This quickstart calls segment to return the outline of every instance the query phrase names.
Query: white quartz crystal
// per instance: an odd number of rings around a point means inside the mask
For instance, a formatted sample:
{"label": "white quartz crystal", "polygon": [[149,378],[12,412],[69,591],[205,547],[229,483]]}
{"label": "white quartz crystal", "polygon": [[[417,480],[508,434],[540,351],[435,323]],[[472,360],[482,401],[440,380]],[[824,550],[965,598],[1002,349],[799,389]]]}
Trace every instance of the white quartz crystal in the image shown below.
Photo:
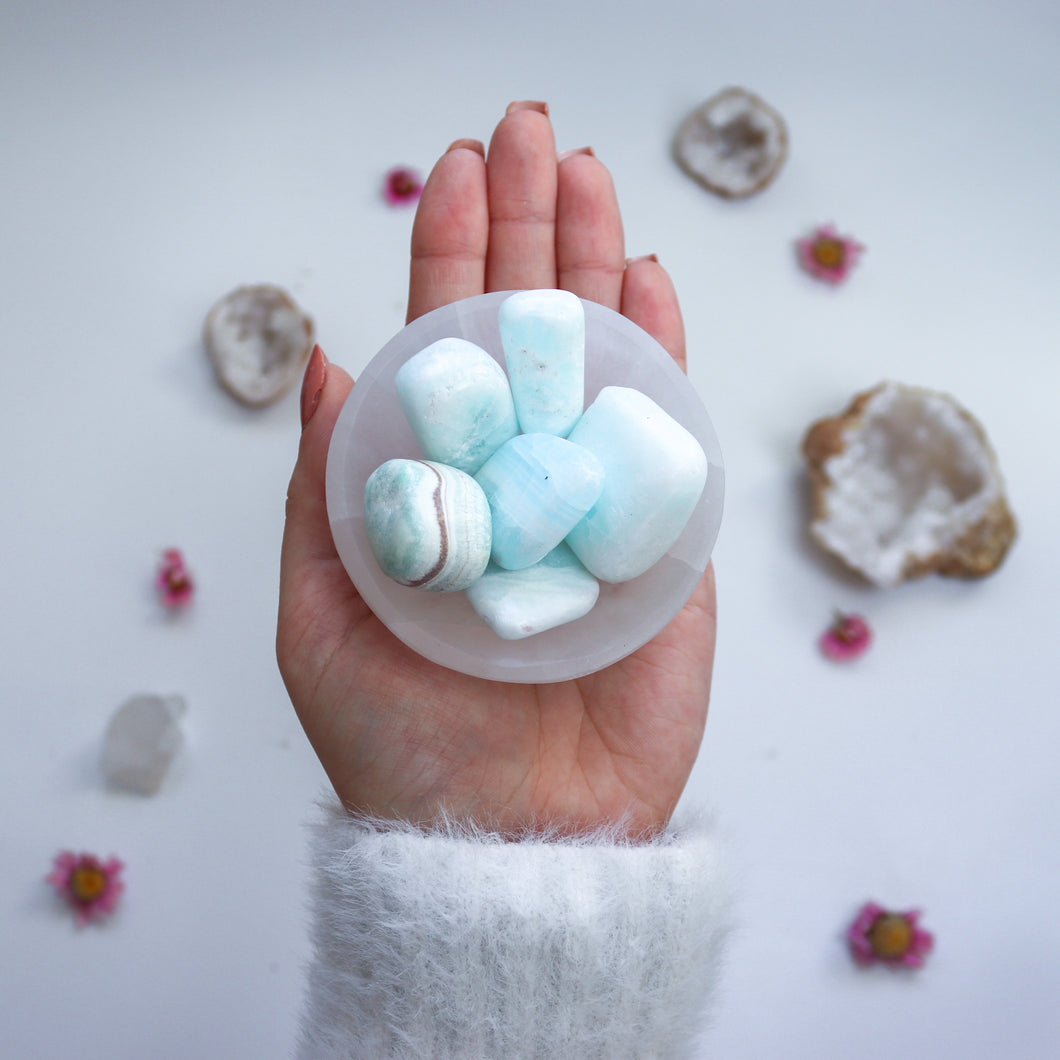
{"label": "white quartz crystal", "polygon": [[561,544],[536,564],[518,571],[509,571],[491,563],[481,578],[469,587],[466,594],[476,612],[481,616],[497,636],[506,640],[521,639],[582,618],[594,607],[599,594],[599,583],[582,566],[567,546]]}
{"label": "white quartz crystal", "polygon": [[429,460],[452,466],[473,475],[499,446],[518,433],[518,423],[511,391],[503,369],[497,361],[477,345],[460,338],[446,338],[432,344],[408,360],[396,373],[394,382],[402,408],[424,456]]}
{"label": "white quartz crystal", "polygon": [[112,716],[105,731],[101,760],[102,773],[111,783],[147,795],[154,795],[159,789],[172,761],[185,742],[180,722],[186,707],[183,697],[177,695],[165,696],[139,693],[123,703]]}
{"label": "white quartz crystal", "polygon": [[641,575],[663,557],[680,535],[702,494],[709,462],[695,437],[646,395],[634,389],[612,386],[604,388],[569,435],[569,440],[593,452],[604,466],[605,478],[600,499],[565,539],[587,570],[605,582],[623,582]]}

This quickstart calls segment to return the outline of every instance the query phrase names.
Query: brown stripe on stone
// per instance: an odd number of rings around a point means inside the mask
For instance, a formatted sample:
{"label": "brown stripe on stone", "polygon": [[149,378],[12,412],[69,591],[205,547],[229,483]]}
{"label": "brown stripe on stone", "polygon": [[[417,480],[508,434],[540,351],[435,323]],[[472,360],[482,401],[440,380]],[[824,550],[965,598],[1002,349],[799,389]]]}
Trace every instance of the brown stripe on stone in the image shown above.
{"label": "brown stripe on stone", "polygon": [[437,578],[446,565],[449,547],[447,529],[444,513],[444,503],[443,490],[444,480],[438,469],[426,461],[418,461],[431,470],[438,479],[432,497],[440,534],[439,558],[435,565],[421,578],[407,583],[410,587],[419,588],[428,585]]}

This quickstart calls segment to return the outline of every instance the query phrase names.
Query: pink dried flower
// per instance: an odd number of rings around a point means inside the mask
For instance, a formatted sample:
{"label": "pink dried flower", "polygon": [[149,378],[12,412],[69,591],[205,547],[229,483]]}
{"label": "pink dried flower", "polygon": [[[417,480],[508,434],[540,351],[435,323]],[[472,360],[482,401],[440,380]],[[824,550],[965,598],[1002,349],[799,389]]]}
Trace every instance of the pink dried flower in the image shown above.
{"label": "pink dried flower", "polygon": [[82,927],[89,923],[112,913],[125,887],[120,877],[124,867],[123,862],[114,856],[103,862],[92,855],[83,853],[79,855],[64,850],[56,856],[53,871],[45,878],[74,910],[77,926]]}
{"label": "pink dried flower", "polygon": [[901,913],[888,911],[874,902],[867,902],[861,909],[847,933],[851,954],[855,962],[864,968],[878,962],[894,967],[920,968],[934,945],[934,935],[919,927],[920,912],[915,910]]}
{"label": "pink dried flower", "polygon": [[383,191],[384,196],[390,205],[404,205],[416,202],[419,198],[423,189],[423,184],[418,173],[409,167],[399,166],[393,168],[386,174]]}
{"label": "pink dried flower", "polygon": [[871,631],[865,619],[859,615],[836,612],[833,623],[820,637],[818,643],[823,653],[832,660],[845,661],[856,658],[864,653],[870,645],[872,637]]}
{"label": "pink dried flower", "polygon": [[834,284],[843,282],[866,248],[851,238],[839,234],[833,225],[828,224],[818,228],[810,235],[797,241],[798,260],[804,269],[820,280]]}
{"label": "pink dried flower", "polygon": [[185,606],[191,601],[194,590],[194,583],[187,569],[182,553],[177,549],[166,549],[163,554],[156,578],[156,585],[159,591],[163,605],[169,608],[177,608]]}

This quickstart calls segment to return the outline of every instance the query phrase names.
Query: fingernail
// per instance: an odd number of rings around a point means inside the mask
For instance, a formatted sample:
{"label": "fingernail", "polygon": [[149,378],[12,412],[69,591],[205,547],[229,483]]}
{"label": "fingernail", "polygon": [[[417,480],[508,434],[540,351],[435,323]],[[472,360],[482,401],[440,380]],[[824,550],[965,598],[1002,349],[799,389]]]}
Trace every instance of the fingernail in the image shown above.
{"label": "fingernail", "polygon": [[548,104],[544,102],[524,100],[525,101],[515,101],[509,104],[506,111],[506,115],[510,115],[518,111],[530,110],[539,112],[547,116],[549,112]]}
{"label": "fingernail", "polygon": [[659,259],[656,253],[650,253],[650,254],[634,257],[627,258],[625,264],[627,267],[632,264],[646,261],[654,263],[658,263]]}
{"label": "fingernail", "polygon": [[558,155],[558,162],[561,162],[570,157],[581,155],[586,155],[591,157],[595,157],[595,152],[591,147],[587,146],[582,148],[567,150]]}
{"label": "fingernail", "polygon": [[323,389],[326,382],[328,362],[318,343],[312,351],[303,379],[300,404],[301,410],[301,424],[303,431],[315,412]]}
{"label": "fingernail", "polygon": [[485,146],[480,140],[466,138],[455,140],[447,149],[446,153],[460,148],[469,149],[485,157]]}

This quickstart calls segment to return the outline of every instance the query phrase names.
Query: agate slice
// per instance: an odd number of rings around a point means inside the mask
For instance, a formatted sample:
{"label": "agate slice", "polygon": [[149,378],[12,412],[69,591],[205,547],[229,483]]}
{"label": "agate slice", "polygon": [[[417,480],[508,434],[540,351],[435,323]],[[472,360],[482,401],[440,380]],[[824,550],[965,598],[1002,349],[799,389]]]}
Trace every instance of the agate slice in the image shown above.
{"label": "agate slice", "polygon": [[844,412],[811,425],[802,443],[813,491],[812,536],[821,546],[872,582],[884,588],[934,572],[950,576],[974,578],[989,574],[1000,565],[1017,533],[996,456],[980,423],[947,394],[887,381],[855,397]]}
{"label": "agate slice", "polygon": [[482,575],[489,560],[491,545],[491,514],[485,495],[473,478],[455,468],[428,460],[391,459],[375,470],[366,482],[364,500],[365,528],[371,550],[384,574],[403,585],[431,591],[459,591],[467,588]]}
{"label": "agate slice", "polygon": [[314,323],[283,289],[269,285],[239,287],[219,301],[207,315],[203,330],[203,341],[219,383],[236,399],[249,406],[264,406],[276,400],[300,378],[314,344]]}
{"label": "agate slice", "polygon": [[761,191],[773,181],[786,159],[788,150],[788,134],[785,122],[777,111],[757,96],[743,89],[733,87],[724,90],[709,99],[687,116],[677,131],[674,142],[674,155],[681,168],[711,192],[726,198],[743,198]]}

